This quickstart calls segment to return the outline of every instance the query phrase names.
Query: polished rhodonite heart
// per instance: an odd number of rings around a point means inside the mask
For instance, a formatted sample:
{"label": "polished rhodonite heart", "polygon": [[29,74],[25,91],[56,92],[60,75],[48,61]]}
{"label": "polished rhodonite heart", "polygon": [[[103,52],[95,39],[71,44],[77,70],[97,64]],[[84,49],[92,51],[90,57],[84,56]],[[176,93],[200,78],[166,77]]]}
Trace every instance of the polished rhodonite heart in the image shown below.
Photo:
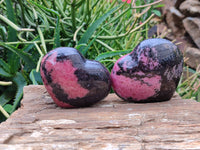
{"label": "polished rhodonite heart", "polygon": [[175,91],[181,76],[183,68],[183,57],[177,46],[171,42],[165,39],[149,39],[143,41],[130,53],[120,58],[115,64],[113,68],[111,73],[112,85],[114,90],[118,96],[127,101],[134,102],[148,102],[165,101],[170,99],[173,95]]}
{"label": "polished rhodonite heart", "polygon": [[85,59],[76,49],[68,47],[61,47],[53,50],[46,54],[43,58],[41,64],[40,71],[42,79],[47,90],[50,95],[57,105],[61,107],[83,107],[92,105],[106,97],[110,93],[111,83],[110,75],[108,71],[102,64],[98,62]]}

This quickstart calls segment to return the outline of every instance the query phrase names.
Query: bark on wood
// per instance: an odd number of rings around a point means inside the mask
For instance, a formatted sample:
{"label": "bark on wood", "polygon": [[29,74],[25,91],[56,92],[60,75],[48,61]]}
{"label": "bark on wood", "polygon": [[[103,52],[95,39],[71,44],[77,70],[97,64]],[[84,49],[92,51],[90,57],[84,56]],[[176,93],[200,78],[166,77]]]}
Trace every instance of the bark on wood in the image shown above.
{"label": "bark on wood", "polygon": [[110,150],[145,150],[160,149],[164,150],[171,149],[200,149],[200,103],[190,100],[182,100],[176,93],[171,100],[166,102],[141,104],[131,103],[124,102],[114,94],[110,94],[107,98],[92,107],[71,109],[63,109],[56,106],[51,99],[43,86],[28,86],[24,88],[24,97],[22,101],[21,106],[8,120],[0,125],[0,149],[17,149],[30,150],[50,149],[91,150],[101,149]]}

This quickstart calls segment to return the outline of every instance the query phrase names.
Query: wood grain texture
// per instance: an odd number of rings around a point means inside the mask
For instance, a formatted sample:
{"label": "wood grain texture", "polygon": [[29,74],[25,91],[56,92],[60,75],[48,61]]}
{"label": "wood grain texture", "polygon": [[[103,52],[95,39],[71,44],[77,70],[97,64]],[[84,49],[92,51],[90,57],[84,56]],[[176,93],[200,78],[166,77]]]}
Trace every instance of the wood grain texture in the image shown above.
{"label": "wood grain texture", "polygon": [[171,100],[166,102],[141,104],[131,103],[124,102],[114,94],[111,94],[102,101],[92,107],[71,109],[64,109],[57,107],[49,96],[44,87],[45,86],[35,86],[31,85],[24,88],[24,97],[21,104],[21,107],[15,112],[11,116],[7,121],[0,124],[0,149],[21,149],[25,150],[56,149],[60,150],[64,149],[75,150],[91,150],[101,149],[108,150],[150,150],[157,149],[166,150],[171,149],[176,150],[187,149],[200,150],[200,103],[190,100],[182,100],[176,93]]}

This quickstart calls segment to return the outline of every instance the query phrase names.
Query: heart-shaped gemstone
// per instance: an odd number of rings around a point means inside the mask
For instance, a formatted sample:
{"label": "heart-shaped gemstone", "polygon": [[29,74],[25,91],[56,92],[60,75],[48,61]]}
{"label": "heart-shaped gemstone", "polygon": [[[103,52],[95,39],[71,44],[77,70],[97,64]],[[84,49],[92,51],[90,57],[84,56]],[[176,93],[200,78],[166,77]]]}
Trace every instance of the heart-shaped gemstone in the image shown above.
{"label": "heart-shaped gemstone", "polygon": [[175,91],[182,73],[183,67],[183,57],[177,46],[171,42],[167,40],[163,39],[149,39],[143,41],[130,53],[120,58],[115,64],[113,68],[111,73],[112,85],[114,90],[118,96],[127,101],[134,102],[148,102],[165,101],[170,99],[173,95]]}
{"label": "heart-shaped gemstone", "polygon": [[110,75],[107,69],[99,62],[85,59],[76,49],[68,47],[60,47],[51,51],[44,56],[41,63],[40,71],[43,82],[48,92],[57,105],[61,107],[84,107],[92,105],[106,97],[110,93],[111,83]]}

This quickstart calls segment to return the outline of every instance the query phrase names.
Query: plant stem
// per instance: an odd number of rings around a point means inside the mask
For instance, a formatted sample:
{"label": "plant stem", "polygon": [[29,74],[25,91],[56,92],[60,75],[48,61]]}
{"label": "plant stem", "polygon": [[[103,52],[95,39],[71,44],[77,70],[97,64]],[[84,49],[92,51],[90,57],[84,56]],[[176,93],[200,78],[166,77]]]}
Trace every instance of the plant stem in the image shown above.
{"label": "plant stem", "polygon": [[23,17],[21,17],[23,25],[26,26],[25,21],[25,11],[23,5],[22,0],[19,0],[19,4],[21,8],[21,16]]}
{"label": "plant stem", "polygon": [[[41,43],[41,41],[39,40],[37,41],[30,41],[22,42],[24,41],[20,42],[21,41],[13,42],[6,42],[4,43],[9,45],[10,43],[10,45],[21,44],[28,44]],[[52,42],[55,40],[53,39],[47,39],[43,41],[47,42]],[[70,39],[68,38],[64,38],[60,39],[62,41],[66,41]]]}
{"label": "plant stem", "polygon": [[140,25],[138,26],[132,30],[130,30],[125,33],[115,36],[99,36],[98,39],[100,39],[111,40],[120,38],[124,37],[130,33],[132,33],[141,28],[142,27],[151,20],[154,16],[154,14],[152,14],[147,20]]}
{"label": "plant stem", "polygon": [[72,0],[74,1],[71,3],[71,14],[72,26],[72,30],[74,34],[76,30],[76,13],[75,15],[76,11],[75,13],[76,0]]}
{"label": "plant stem", "polygon": [[2,4],[4,0],[1,0],[0,3],[1,4]]}
{"label": "plant stem", "polygon": [[55,3],[58,9],[61,13],[63,17],[67,17],[65,13],[61,7],[58,1],[59,0],[56,0]]}
{"label": "plant stem", "polygon": [[42,50],[40,49],[36,42],[34,42],[34,44],[40,55],[42,56],[43,54]]}
{"label": "plant stem", "polygon": [[37,64],[36,71],[37,72],[39,72],[41,62],[44,55],[41,55]]}
{"label": "plant stem", "polygon": [[50,6],[49,6],[47,1],[46,0],[42,0],[43,4],[48,8],[50,8]]}
{"label": "plant stem", "polygon": [[118,0],[113,0],[111,5],[110,5],[109,9],[112,8],[117,1]]}
{"label": "plant stem", "polygon": [[11,21],[2,15],[0,13],[0,19],[16,30],[19,31],[36,31],[33,29],[21,28],[16,25]]}
{"label": "plant stem", "polygon": [[44,51],[45,55],[47,52],[46,43],[45,42],[43,34],[40,28],[39,27],[37,28],[40,38]]}
{"label": "plant stem", "polygon": [[7,86],[12,85],[12,82],[10,81],[8,82],[4,81],[0,81],[0,85],[3,86]]}
{"label": "plant stem", "polygon": [[88,17],[87,20],[87,24],[88,26],[91,19],[90,9],[90,5],[89,0],[87,0],[87,4],[86,11]]}
{"label": "plant stem", "polygon": [[152,3],[144,5],[132,7],[130,8],[135,9],[142,8],[154,5],[163,1],[164,0],[159,0],[157,1],[156,1]]}
{"label": "plant stem", "polygon": [[95,41],[102,45],[111,51],[117,51],[105,43],[97,39]]}
{"label": "plant stem", "polygon": [[82,29],[85,24],[84,22],[75,32],[73,38],[74,41],[77,41],[77,35],[78,33],[81,29],[81,27]]}
{"label": "plant stem", "polygon": [[3,107],[0,105],[0,110],[6,118],[9,118],[9,114],[5,111]]}
{"label": "plant stem", "polygon": [[63,10],[65,13],[67,6],[68,3],[67,0],[64,0],[63,6]]}
{"label": "plant stem", "polygon": [[26,39],[22,38],[22,36],[23,32],[20,33],[16,36],[18,37],[20,41],[24,41],[25,43]]}

